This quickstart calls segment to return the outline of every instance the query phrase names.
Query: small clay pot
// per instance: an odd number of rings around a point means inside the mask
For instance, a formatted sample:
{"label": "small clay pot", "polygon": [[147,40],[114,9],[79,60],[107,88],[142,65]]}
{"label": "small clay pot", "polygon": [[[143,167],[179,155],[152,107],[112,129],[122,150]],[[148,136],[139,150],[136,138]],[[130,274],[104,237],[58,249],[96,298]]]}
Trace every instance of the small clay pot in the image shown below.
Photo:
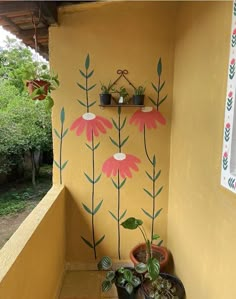
{"label": "small clay pot", "polygon": [[33,100],[44,100],[46,98],[50,84],[49,82],[42,80],[31,80],[26,82],[26,86],[28,89],[29,94],[31,94],[38,88],[43,87],[44,93],[34,97]]}

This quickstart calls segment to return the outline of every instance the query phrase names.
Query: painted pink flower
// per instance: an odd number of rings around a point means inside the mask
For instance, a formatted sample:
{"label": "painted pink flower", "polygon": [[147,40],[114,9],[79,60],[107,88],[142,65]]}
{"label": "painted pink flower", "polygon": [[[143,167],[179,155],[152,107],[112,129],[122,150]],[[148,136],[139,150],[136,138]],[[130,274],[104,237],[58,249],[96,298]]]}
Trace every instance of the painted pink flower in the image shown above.
{"label": "painted pink flower", "polygon": [[230,63],[231,65],[235,64],[235,59],[233,58]]}
{"label": "painted pink flower", "polygon": [[96,137],[101,133],[106,134],[106,128],[112,129],[112,125],[111,122],[103,117],[99,116],[97,116],[93,113],[87,112],[80,117],[74,121],[70,128],[70,130],[72,130],[76,129],[76,135],[79,136],[83,133],[84,130],[86,130],[87,141],[91,141],[92,139],[92,132]]}
{"label": "painted pink flower", "polygon": [[165,125],[166,121],[165,119],[159,111],[152,107],[145,107],[140,110],[137,110],[133,115],[130,120],[130,124],[133,124],[139,126],[139,130],[141,133],[144,129],[144,125],[149,129],[154,128],[154,130],[157,126],[158,121],[160,124]]}
{"label": "painted pink flower", "polygon": [[233,33],[234,34],[236,34],[236,28],[234,28]]}
{"label": "painted pink flower", "polygon": [[225,151],[223,157],[226,158],[228,157],[228,153],[226,152]]}
{"label": "painted pink flower", "polygon": [[226,126],[227,129],[231,128],[230,127],[230,123],[227,123]]}
{"label": "painted pink flower", "polygon": [[102,171],[107,175],[107,177],[113,176],[117,176],[118,170],[122,178],[126,178],[127,177],[131,178],[132,176],[131,170],[138,171],[138,167],[137,164],[141,162],[139,158],[138,158],[133,155],[122,153],[116,153],[105,161],[102,167]]}
{"label": "painted pink flower", "polygon": [[228,97],[231,98],[233,96],[233,92],[231,91],[228,93]]}

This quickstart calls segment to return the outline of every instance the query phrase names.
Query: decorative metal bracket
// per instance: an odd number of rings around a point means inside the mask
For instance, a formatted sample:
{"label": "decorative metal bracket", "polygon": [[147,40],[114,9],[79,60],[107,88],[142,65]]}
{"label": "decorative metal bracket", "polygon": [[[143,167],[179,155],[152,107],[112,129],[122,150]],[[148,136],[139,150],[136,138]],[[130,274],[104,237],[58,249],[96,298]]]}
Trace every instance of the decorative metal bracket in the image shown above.
{"label": "decorative metal bracket", "polygon": [[128,70],[124,69],[124,70],[119,69],[118,68],[117,73],[119,76],[112,84],[111,87],[113,87],[123,76],[125,80],[135,89],[137,88],[130,82],[130,80],[125,76],[128,75]]}

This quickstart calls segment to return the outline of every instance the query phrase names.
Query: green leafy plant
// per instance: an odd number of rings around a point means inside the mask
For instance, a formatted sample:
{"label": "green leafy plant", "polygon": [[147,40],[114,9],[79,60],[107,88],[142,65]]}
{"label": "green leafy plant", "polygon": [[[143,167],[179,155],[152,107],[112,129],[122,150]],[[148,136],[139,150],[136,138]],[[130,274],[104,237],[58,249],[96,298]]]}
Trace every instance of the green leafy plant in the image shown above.
{"label": "green leafy plant", "polygon": [[137,87],[139,88],[135,88],[134,91],[134,95],[144,95],[146,88],[146,87],[140,85],[140,86]]}
{"label": "green leafy plant", "polygon": [[110,81],[108,85],[106,85],[101,82],[100,81],[101,85],[101,93],[104,94],[109,94],[115,92],[115,89],[112,82]]}
{"label": "green leafy plant", "polygon": [[[118,93],[120,98],[123,97],[123,103],[128,103],[129,101],[128,95],[129,97],[129,95],[125,87],[121,86],[120,89],[116,90],[115,93]],[[119,99],[118,102],[119,104]]]}
{"label": "green leafy plant", "polygon": [[135,288],[137,288],[141,283],[141,279],[137,272],[133,269],[121,267],[115,270],[112,269],[112,261],[110,257],[106,256],[104,256],[99,262],[97,265],[98,269],[108,271],[105,279],[102,283],[102,291],[105,292],[109,291],[114,283],[115,285],[120,287],[124,287],[127,292],[127,293],[131,294]]}

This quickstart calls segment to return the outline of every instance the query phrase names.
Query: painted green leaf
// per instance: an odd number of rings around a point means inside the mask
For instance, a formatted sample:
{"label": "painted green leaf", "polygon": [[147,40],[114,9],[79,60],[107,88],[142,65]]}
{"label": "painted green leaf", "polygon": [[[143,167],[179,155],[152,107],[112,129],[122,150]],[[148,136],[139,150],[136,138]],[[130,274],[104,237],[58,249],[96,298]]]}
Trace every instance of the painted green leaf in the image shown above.
{"label": "painted green leaf", "polygon": [[112,286],[112,282],[109,280],[104,280],[102,283],[102,291],[105,292],[109,291],[110,290]]}
{"label": "painted green leaf", "polygon": [[110,211],[109,212],[113,218],[117,221],[118,221],[117,217]]}
{"label": "painted green leaf", "polygon": [[109,136],[109,137],[111,141],[115,146],[119,148],[119,146],[114,139]]}
{"label": "painted green leaf", "polygon": [[97,84],[95,84],[93,85],[86,90],[89,91],[93,89]]}
{"label": "painted green leaf", "polygon": [[141,274],[146,272],[147,270],[147,265],[144,263],[137,263],[139,264],[135,265],[135,270],[138,271],[136,272]]}
{"label": "painted green leaf", "polygon": [[77,82],[77,85],[82,89],[86,91],[86,88],[84,86]]}
{"label": "painted green leaf", "polygon": [[142,210],[149,218],[153,219],[152,215],[147,212],[147,211],[142,208]]}
{"label": "painted green leaf", "polygon": [[119,188],[115,181],[111,178],[112,182],[116,189],[118,189]]}
{"label": "painted green leaf", "polygon": [[93,75],[94,71],[93,69],[87,76],[87,78],[89,78]]}
{"label": "painted green leaf", "polygon": [[162,208],[160,209],[155,213],[154,218],[154,219],[157,218],[157,217],[160,213],[162,210]]}
{"label": "painted green leaf", "polygon": [[90,58],[89,54],[88,54],[85,61],[85,67],[87,71],[90,65]]}
{"label": "painted green leaf", "polygon": [[147,266],[148,272],[152,279],[153,280],[157,279],[158,275],[159,277],[160,270],[160,266],[159,261],[155,258],[149,258],[147,262]]}
{"label": "painted green leaf", "polygon": [[115,271],[111,271],[113,270],[109,271],[108,271],[106,275],[106,279],[112,281],[115,277]]}
{"label": "painted green leaf", "polygon": [[92,102],[92,103],[88,105],[89,108],[96,104],[96,101]]}
{"label": "painted green leaf", "polygon": [[100,201],[100,202],[95,209],[94,208],[93,215],[95,215],[97,213],[101,206],[103,202],[103,200]]}
{"label": "painted green leaf", "polygon": [[93,150],[93,149],[90,145],[86,143],[86,145],[92,152]]}
{"label": "painted green leaf", "polygon": [[119,187],[122,188],[124,185],[126,181],[126,177],[121,183]]}
{"label": "painted green leaf", "polygon": [[56,160],[54,160],[55,165],[60,169],[61,168],[59,164],[58,164]]}
{"label": "painted green leaf", "polygon": [[79,70],[81,74],[84,78],[87,78],[86,74],[81,70]]}
{"label": "painted green leaf", "polygon": [[158,103],[158,107],[165,101],[168,95],[167,95]]}
{"label": "painted green leaf", "polygon": [[95,244],[95,248],[97,246],[104,240],[105,236],[104,234]]}
{"label": "painted green leaf", "polygon": [[83,206],[86,211],[91,215],[93,214],[91,210],[92,209],[89,209],[83,202],[82,204]]}
{"label": "painted green leaf", "polygon": [[110,257],[109,256],[106,256],[102,257],[102,258],[97,265],[98,270],[107,270],[111,269],[112,265],[112,261]]}
{"label": "painted green leaf", "polygon": [[158,90],[160,92],[164,86],[165,84],[165,80],[160,86]]}
{"label": "painted green leaf", "polygon": [[87,240],[81,236],[81,238],[85,243],[87,245],[91,248],[93,249],[93,247],[91,243]]}
{"label": "painted green leaf", "polygon": [[84,172],[84,174],[88,180],[89,182],[93,184],[94,183],[92,179]]}
{"label": "painted green leaf", "polygon": [[62,135],[62,138],[64,138],[68,132],[68,128],[67,128]]}
{"label": "painted green leaf", "polygon": [[69,160],[65,161],[63,165],[61,166],[61,170],[63,170],[66,166],[68,162],[68,161]]}
{"label": "painted green leaf", "polygon": [[87,106],[83,101],[79,100],[78,101],[82,106],[87,107]]}
{"label": "painted green leaf", "polygon": [[102,174],[101,174],[95,179],[94,183],[96,184],[100,179]]}
{"label": "painted green leaf", "polygon": [[149,100],[154,104],[152,105],[156,105],[156,103],[152,98],[148,96]]}
{"label": "painted green leaf", "polygon": [[61,138],[61,137],[57,130],[54,128],[54,131],[56,135],[60,140]]}
{"label": "painted green leaf", "polygon": [[120,217],[119,220],[119,221],[123,219],[127,211],[127,208]]}
{"label": "painted green leaf", "polygon": [[152,163],[155,168],[156,165],[156,158],[154,154],[153,158]]}
{"label": "painted green leaf", "polygon": [[157,70],[158,76],[160,76],[162,72],[162,63],[161,58],[160,58],[157,65]]}
{"label": "painted green leaf", "polygon": [[155,91],[158,92],[158,90],[154,83],[151,83]]}
{"label": "painted green leaf", "polygon": [[99,147],[100,143],[99,141],[96,146],[95,144],[94,150],[95,150]]}
{"label": "painted green leaf", "polygon": [[114,126],[118,131],[119,129],[119,128],[114,119],[113,118],[111,119]]}
{"label": "painted green leaf", "polygon": [[163,185],[157,192],[154,197],[156,198],[160,193],[162,191],[163,187]]}
{"label": "painted green leaf", "polygon": [[120,147],[123,147],[125,143],[126,143],[129,138],[129,136],[127,136],[122,142],[120,145]]}
{"label": "painted green leaf", "polygon": [[154,179],[154,181],[156,181],[160,175],[161,173],[161,169],[156,175]]}
{"label": "painted green leaf", "polygon": [[124,127],[126,123],[126,119],[127,119],[126,117],[123,121],[123,122],[120,129],[122,130]]}
{"label": "painted green leaf", "polygon": [[65,120],[65,113],[64,106],[61,110],[60,117],[61,123],[63,124]]}
{"label": "painted green leaf", "polygon": [[120,224],[125,228],[128,229],[133,230],[142,225],[143,223],[144,222],[140,219],[137,219],[133,217],[129,217],[131,218],[127,218],[123,223]]}
{"label": "painted green leaf", "polygon": [[149,179],[153,181],[153,177],[146,171],[145,171]]}
{"label": "painted green leaf", "polygon": [[152,198],[153,198],[153,196],[147,189],[143,188],[144,191]]}

